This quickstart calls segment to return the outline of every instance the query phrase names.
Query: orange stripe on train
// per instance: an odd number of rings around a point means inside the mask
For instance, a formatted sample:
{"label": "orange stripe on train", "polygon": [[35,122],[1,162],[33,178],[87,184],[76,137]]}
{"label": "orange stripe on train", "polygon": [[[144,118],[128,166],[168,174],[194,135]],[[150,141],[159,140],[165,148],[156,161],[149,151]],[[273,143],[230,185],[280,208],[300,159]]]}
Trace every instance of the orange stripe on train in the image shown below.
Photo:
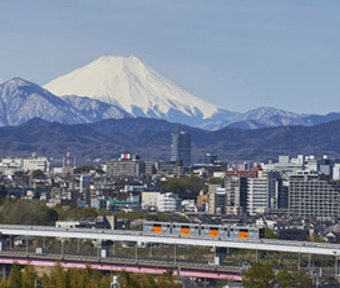
{"label": "orange stripe on train", "polygon": [[239,232],[239,238],[243,239],[247,239],[248,237],[248,232]]}
{"label": "orange stripe on train", "polygon": [[190,235],[190,229],[186,228],[181,228],[181,235]]}
{"label": "orange stripe on train", "polygon": [[162,233],[162,227],[153,227],[153,233]]}
{"label": "orange stripe on train", "polygon": [[219,231],[217,230],[213,230],[213,229],[209,231],[209,236],[214,237],[218,237],[219,235]]}

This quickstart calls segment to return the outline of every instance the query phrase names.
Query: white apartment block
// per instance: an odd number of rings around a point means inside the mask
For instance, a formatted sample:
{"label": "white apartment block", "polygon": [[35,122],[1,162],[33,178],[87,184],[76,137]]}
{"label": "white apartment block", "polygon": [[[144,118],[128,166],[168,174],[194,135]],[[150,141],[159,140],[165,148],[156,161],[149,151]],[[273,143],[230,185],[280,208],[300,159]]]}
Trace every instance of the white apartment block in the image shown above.
{"label": "white apartment block", "polygon": [[332,176],[333,180],[340,180],[340,163],[339,165],[338,163],[334,165],[333,168],[333,174]]}
{"label": "white apartment block", "polygon": [[0,172],[3,174],[8,175],[12,175],[14,172],[19,171],[28,171],[41,170],[44,172],[48,172],[49,170],[50,164],[47,158],[45,157],[31,157],[29,158],[4,158],[0,160]]}
{"label": "white apartment block", "polygon": [[23,161],[23,170],[28,171],[40,170],[44,172],[48,172],[50,164],[47,158],[45,157],[33,157],[31,158],[24,158]]}
{"label": "white apartment block", "polygon": [[266,179],[254,178],[248,178],[248,185],[247,206],[247,210],[248,214],[252,216],[256,215],[256,212],[259,212],[267,208],[268,208],[268,180]]}
{"label": "white apartment block", "polygon": [[181,200],[177,195],[170,192],[169,193],[159,194],[157,198],[157,207],[158,211],[162,212],[166,212],[179,211],[181,207]]}
{"label": "white apartment block", "polygon": [[156,207],[157,205],[157,201],[158,195],[161,193],[157,192],[142,192],[141,194],[142,200],[142,204],[141,202],[142,208],[143,209],[147,209],[149,207]]}
{"label": "white apartment block", "polygon": [[271,179],[271,177],[266,178],[248,178],[247,197],[247,211],[249,215],[253,216],[259,213],[263,213],[266,209],[271,208],[277,208],[277,187],[275,179]]}

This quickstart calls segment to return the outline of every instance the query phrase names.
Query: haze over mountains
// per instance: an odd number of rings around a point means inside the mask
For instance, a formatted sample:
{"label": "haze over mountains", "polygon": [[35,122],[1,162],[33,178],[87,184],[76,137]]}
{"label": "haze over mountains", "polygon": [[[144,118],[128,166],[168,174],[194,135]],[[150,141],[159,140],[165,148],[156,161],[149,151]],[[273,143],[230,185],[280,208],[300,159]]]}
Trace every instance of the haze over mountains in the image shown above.
{"label": "haze over mountains", "polygon": [[106,119],[116,119],[142,117],[160,119],[210,130],[217,130],[227,126],[236,128],[247,129],[294,125],[304,125],[309,126],[326,122],[333,120],[340,119],[340,113],[336,112],[325,115],[301,115],[270,107],[261,107],[242,114],[217,107],[183,90],[134,57],[119,57],[109,56],[99,58],[87,65],[54,80],[42,87],[20,78],[14,78],[0,85],[0,126],[17,125],[21,124],[32,118],[38,117],[45,120],[68,124],[89,123]]}
{"label": "haze over mountains", "polygon": [[110,119],[94,123],[69,125],[49,122],[36,118],[21,125],[0,128],[0,156],[28,156],[35,149],[39,155],[46,155],[59,159],[65,156],[66,149],[70,148],[72,156],[76,157],[80,164],[83,160],[100,158],[105,160],[118,157],[120,153],[126,152],[140,155],[142,159],[153,161],[170,159],[171,132],[185,130],[192,135],[192,157],[193,163],[202,162],[204,155],[208,152],[216,153],[220,159],[231,161],[235,160],[256,161],[276,160],[279,155],[295,155],[300,154],[321,156],[326,153],[332,158],[340,158],[340,120],[309,127],[303,126],[290,126],[250,130],[236,129],[227,127],[217,131],[208,131],[179,124],[175,124],[162,120],[142,118],[118,119],[120,120]]}

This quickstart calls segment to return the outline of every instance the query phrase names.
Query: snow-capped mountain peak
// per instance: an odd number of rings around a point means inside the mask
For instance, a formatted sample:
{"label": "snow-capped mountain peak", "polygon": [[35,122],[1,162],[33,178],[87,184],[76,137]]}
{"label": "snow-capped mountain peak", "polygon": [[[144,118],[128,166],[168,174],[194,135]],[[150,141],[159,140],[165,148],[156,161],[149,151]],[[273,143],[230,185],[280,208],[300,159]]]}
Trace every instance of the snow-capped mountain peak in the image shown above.
{"label": "snow-capped mountain peak", "polygon": [[260,119],[274,117],[274,116],[279,117],[296,118],[300,118],[301,116],[300,115],[293,112],[290,112],[272,107],[258,107],[260,108],[253,109],[245,113],[241,116],[235,119],[234,120],[234,121],[247,120],[258,120]]}
{"label": "snow-capped mountain peak", "polygon": [[89,64],[74,71],[58,78],[43,86],[56,95],[60,96],[69,95],[85,96],[119,106],[129,113],[135,116],[142,116],[160,118],[166,119],[172,121],[177,120],[174,118],[193,117],[200,118],[201,120],[209,118],[218,113],[219,109],[213,105],[199,98],[192,95],[174,84],[135,57],[125,57],[105,56],[97,59]]}

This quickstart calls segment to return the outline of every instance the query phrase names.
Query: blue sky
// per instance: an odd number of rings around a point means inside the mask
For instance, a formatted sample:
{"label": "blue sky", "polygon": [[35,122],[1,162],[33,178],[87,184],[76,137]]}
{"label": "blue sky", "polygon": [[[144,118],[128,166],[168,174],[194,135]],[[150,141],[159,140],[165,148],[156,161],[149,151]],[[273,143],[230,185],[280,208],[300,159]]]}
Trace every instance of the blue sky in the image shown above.
{"label": "blue sky", "polygon": [[301,113],[325,113],[340,110],[339,92],[340,88],[340,1],[336,0],[190,0],[122,0],[1,0],[0,5],[0,79],[5,80],[18,76],[42,85],[59,76],[86,64],[102,55],[134,55],[175,83],[193,94],[221,107],[241,112],[261,106],[271,106]]}

